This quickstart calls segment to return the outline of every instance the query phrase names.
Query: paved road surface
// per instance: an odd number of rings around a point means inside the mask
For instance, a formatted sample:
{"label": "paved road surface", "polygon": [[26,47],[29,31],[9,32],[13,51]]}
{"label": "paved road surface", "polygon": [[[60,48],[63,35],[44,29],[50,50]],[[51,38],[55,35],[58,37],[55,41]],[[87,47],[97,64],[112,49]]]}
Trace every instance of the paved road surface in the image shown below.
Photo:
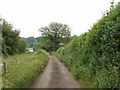
{"label": "paved road surface", "polygon": [[37,80],[36,80],[31,88],[79,88],[79,85],[78,84],[73,77],[66,67],[54,56],[50,56],[50,59],[46,68],[45,69],[44,73],[37,78]]}

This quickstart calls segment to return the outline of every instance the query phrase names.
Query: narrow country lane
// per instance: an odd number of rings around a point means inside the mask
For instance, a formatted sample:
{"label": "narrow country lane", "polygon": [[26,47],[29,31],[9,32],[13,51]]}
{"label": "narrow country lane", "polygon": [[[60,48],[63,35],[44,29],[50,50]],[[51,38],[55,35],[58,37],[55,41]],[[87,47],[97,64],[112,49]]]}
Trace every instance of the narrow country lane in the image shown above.
{"label": "narrow country lane", "polygon": [[64,65],[65,64],[63,64],[54,56],[50,56],[50,59],[46,68],[45,69],[44,73],[37,78],[37,80],[36,80],[31,88],[79,88],[79,86],[71,74],[68,70]]}

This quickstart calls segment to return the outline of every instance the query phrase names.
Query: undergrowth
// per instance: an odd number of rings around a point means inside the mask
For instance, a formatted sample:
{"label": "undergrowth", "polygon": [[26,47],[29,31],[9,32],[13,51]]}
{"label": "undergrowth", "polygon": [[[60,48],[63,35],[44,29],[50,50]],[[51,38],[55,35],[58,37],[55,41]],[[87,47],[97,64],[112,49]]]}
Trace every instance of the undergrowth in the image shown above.
{"label": "undergrowth", "polygon": [[31,52],[18,55],[10,56],[6,57],[8,58],[3,58],[3,61],[8,62],[7,67],[7,71],[5,75],[3,75],[3,79],[2,77],[3,83],[3,88],[26,88],[30,87],[30,86],[36,78],[36,77],[42,73],[44,69],[48,62],[49,57],[48,53],[42,50],[38,50],[40,51],[32,53]]}

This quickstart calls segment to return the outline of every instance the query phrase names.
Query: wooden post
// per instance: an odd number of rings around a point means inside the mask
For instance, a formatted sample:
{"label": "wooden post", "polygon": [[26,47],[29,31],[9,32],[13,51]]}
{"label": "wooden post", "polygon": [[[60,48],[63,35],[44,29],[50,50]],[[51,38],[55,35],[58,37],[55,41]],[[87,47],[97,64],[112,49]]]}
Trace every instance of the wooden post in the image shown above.
{"label": "wooden post", "polygon": [[4,75],[6,75],[7,70],[6,65],[5,61],[3,64],[4,64],[3,68],[4,66],[3,70],[4,68]]}

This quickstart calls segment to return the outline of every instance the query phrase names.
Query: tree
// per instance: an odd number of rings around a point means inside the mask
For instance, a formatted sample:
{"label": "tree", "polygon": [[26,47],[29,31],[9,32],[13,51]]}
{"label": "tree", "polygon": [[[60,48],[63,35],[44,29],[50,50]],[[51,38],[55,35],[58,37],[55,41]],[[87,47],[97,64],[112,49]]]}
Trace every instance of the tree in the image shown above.
{"label": "tree", "polygon": [[3,44],[2,42],[3,46],[2,44],[3,47],[2,52],[3,54],[7,54],[7,53],[12,55],[16,53],[18,53],[18,49],[17,46],[18,48],[19,38],[20,40],[19,33],[21,33],[17,30],[12,30],[13,26],[7,22],[8,21],[3,20],[2,25],[2,30]]}
{"label": "tree", "polygon": [[[39,30],[42,34],[42,35],[41,39],[42,38],[41,42],[40,46],[41,44],[41,48],[46,49],[48,51],[53,51],[57,50],[60,46],[59,43],[67,43],[70,41],[69,39],[71,35],[70,29],[69,29],[68,25],[55,22],[53,22],[48,25],[50,26],[46,26],[39,29]],[[63,42],[64,40],[62,39],[67,39],[65,40],[67,41]]]}
{"label": "tree", "polygon": [[0,56],[2,53],[2,29],[1,25],[3,24],[1,24],[2,20],[0,16]]}
{"label": "tree", "polygon": [[[26,48],[26,44],[23,44],[23,40],[22,42],[21,39],[19,35],[20,33],[20,31],[16,29],[14,31],[13,28],[12,24],[8,23],[5,19],[0,19],[0,25],[2,28],[1,32],[2,30],[2,39],[1,38],[0,40],[2,40],[2,50],[2,54],[6,56],[9,55],[14,55],[15,54],[24,52],[26,50],[25,46]],[[19,48],[22,47],[21,49]]]}
{"label": "tree", "polygon": [[26,52],[27,44],[26,40],[22,39],[20,39],[19,42],[19,48],[18,46],[19,50],[19,53],[23,53]]}

